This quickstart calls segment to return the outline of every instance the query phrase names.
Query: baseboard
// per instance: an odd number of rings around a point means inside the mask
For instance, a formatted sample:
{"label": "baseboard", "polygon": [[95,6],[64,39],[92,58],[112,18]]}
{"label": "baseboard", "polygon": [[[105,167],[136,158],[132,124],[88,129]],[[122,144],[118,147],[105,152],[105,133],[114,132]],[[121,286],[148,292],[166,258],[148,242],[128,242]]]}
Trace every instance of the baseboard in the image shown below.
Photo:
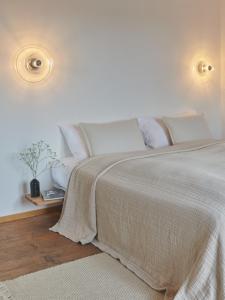
{"label": "baseboard", "polygon": [[62,206],[55,206],[53,207],[49,207],[36,210],[29,211],[21,213],[11,215],[0,217],[0,224],[9,222],[16,221],[24,219],[29,218],[46,214],[54,212],[60,212],[62,208]]}

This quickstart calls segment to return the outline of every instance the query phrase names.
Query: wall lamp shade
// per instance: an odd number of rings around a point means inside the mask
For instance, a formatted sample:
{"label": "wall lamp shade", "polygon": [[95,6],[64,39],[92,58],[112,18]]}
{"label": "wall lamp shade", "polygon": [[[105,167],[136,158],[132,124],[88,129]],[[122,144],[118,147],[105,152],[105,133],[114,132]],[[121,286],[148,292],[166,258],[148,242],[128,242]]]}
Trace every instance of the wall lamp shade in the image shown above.
{"label": "wall lamp shade", "polygon": [[206,73],[210,72],[214,70],[214,67],[213,66],[202,61],[198,64],[198,71],[201,75],[208,74]]}
{"label": "wall lamp shade", "polygon": [[51,73],[53,68],[53,60],[50,56],[46,49],[43,48],[38,46],[29,46],[25,47],[19,51],[16,57],[16,62],[15,64],[16,70],[19,75],[23,80],[31,83],[35,83],[40,82],[47,79]]}

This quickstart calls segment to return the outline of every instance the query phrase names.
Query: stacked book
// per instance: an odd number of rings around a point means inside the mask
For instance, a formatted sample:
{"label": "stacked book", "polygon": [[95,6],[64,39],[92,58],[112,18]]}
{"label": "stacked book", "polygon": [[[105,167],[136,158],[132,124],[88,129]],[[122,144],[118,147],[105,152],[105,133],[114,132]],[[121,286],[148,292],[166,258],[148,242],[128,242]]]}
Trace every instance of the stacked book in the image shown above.
{"label": "stacked book", "polygon": [[65,196],[65,192],[63,190],[59,189],[53,189],[51,190],[47,190],[42,192],[42,196],[45,201],[58,200],[63,200]]}

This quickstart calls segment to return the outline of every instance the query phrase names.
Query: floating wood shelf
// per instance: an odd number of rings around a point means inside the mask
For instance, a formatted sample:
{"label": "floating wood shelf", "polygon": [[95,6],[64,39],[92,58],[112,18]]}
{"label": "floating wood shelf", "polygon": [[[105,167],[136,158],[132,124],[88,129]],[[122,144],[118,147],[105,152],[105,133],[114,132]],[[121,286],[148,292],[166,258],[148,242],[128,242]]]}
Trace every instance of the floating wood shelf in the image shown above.
{"label": "floating wood shelf", "polygon": [[39,197],[31,197],[31,195],[26,193],[25,198],[32,203],[37,206],[44,206],[48,207],[53,206],[58,206],[63,204],[63,200],[65,199],[55,200],[47,200],[47,201],[42,198],[41,196]]}

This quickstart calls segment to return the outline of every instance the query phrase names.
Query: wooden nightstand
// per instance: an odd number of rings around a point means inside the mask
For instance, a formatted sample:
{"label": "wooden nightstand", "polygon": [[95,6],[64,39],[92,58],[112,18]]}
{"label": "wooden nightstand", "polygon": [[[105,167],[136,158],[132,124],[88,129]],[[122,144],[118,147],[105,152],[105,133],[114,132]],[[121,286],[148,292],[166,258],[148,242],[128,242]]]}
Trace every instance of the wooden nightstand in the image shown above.
{"label": "wooden nightstand", "polygon": [[63,200],[52,200],[46,201],[40,196],[41,197],[36,197],[34,198],[29,195],[31,194],[26,194],[25,197],[28,201],[32,202],[34,205],[39,206],[51,207],[52,206],[61,206],[63,204]]}

